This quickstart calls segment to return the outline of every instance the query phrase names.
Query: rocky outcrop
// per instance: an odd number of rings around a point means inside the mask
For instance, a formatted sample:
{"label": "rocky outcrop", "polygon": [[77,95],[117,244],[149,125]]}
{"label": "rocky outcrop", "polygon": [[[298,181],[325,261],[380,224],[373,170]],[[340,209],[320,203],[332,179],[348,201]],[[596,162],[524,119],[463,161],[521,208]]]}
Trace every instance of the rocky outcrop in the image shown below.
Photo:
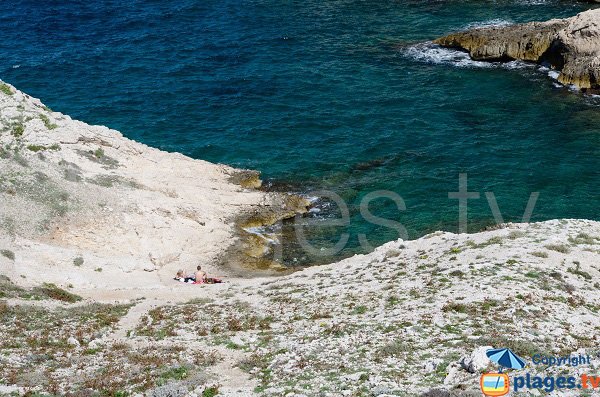
{"label": "rocky outcrop", "polygon": [[485,61],[501,61],[520,60],[546,64],[561,72],[558,79],[562,84],[571,84],[583,89],[600,89],[600,8],[580,13],[572,18],[551,20],[546,22],[536,22],[497,27],[478,28],[441,37],[433,42],[442,46],[466,50],[474,60]]}

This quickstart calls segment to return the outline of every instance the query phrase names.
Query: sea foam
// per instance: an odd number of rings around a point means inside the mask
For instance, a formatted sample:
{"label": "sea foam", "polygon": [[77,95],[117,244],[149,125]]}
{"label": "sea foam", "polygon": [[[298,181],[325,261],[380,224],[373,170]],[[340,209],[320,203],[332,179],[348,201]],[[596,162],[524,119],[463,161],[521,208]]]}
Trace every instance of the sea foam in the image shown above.
{"label": "sea foam", "polygon": [[513,24],[514,22],[508,20],[500,19],[493,19],[485,21],[472,22],[457,29],[458,31],[467,30],[478,28],[497,27],[507,26]]}
{"label": "sea foam", "polygon": [[472,60],[467,52],[449,48],[445,48],[431,42],[426,42],[413,45],[402,50],[404,55],[417,61],[434,64],[446,64],[458,67],[494,68],[495,67],[509,69],[516,69],[533,68],[533,65],[521,61],[499,62],[488,62]]}
{"label": "sea foam", "polygon": [[493,66],[492,63],[477,61],[472,60],[467,52],[445,48],[430,42],[424,42],[408,47],[402,50],[404,55],[415,60],[428,63],[437,64],[450,64],[459,67],[480,67],[484,68]]}

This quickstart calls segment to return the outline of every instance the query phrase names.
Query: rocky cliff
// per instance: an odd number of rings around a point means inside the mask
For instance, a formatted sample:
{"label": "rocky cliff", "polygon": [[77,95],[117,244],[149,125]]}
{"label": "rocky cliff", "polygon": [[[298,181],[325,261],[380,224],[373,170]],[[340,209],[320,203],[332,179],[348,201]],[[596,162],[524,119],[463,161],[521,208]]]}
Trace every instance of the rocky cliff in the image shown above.
{"label": "rocky cliff", "polygon": [[433,41],[442,46],[466,50],[474,60],[487,61],[499,61],[520,60],[542,64],[547,64],[560,72],[558,79],[562,84],[571,84],[583,89],[600,89],[600,8],[581,13],[571,18],[496,27],[478,28],[462,32],[450,34]]}

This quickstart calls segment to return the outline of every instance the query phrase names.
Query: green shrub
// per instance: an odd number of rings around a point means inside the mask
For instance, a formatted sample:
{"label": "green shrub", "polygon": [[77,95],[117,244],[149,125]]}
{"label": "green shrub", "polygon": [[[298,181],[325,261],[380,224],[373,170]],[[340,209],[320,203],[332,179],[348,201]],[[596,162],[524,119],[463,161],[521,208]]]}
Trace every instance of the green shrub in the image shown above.
{"label": "green shrub", "polygon": [[188,377],[188,369],[182,366],[180,367],[173,367],[162,373],[157,381],[157,385],[162,386],[166,384],[170,379],[177,380],[182,380]]}
{"label": "green shrub", "polygon": [[37,152],[48,150],[52,150],[57,151],[61,149],[59,145],[58,144],[54,144],[50,146],[36,145],[31,144],[33,145],[28,145],[27,147],[30,151]]}
{"label": "green shrub", "polygon": [[41,119],[48,130],[52,130],[57,128],[58,126],[50,121],[50,120],[46,115],[40,114],[39,117]]}
{"label": "green shrub", "polygon": [[22,136],[24,132],[25,128],[23,124],[22,123],[18,123],[14,125],[12,129],[12,135],[17,138]]}
{"label": "green shrub", "polygon": [[530,271],[526,273],[525,272],[525,276],[529,278],[538,278],[540,277],[540,273],[534,271]]}
{"label": "green shrub", "polygon": [[550,250],[551,250],[565,254],[567,254],[570,252],[570,248],[567,246],[563,244],[548,244],[550,245],[546,245],[546,248]]}
{"label": "green shrub", "polygon": [[41,145],[35,145],[31,144],[33,145],[28,145],[27,148],[28,149],[33,152],[38,152],[46,149],[46,147]]}
{"label": "green shrub", "polygon": [[13,261],[15,260],[15,256],[14,252],[9,250],[3,249],[4,250],[0,250],[0,254],[8,259],[9,259]]}
{"label": "green shrub", "polygon": [[0,91],[6,95],[14,95],[14,94],[11,89],[8,85],[4,83],[0,83]]}
{"label": "green shrub", "polygon": [[585,233],[580,233],[575,237],[569,237],[568,241],[572,244],[577,245],[583,244],[588,245],[593,245],[597,243],[598,238],[596,237],[591,236]]}
{"label": "green shrub", "polygon": [[367,312],[368,310],[369,309],[365,306],[363,306],[361,305],[354,308],[353,313],[356,314],[363,314]]}
{"label": "green shrub", "polygon": [[82,300],[83,299],[79,296],[71,293],[60,288],[53,284],[49,283],[45,283],[40,287],[34,288],[34,291],[38,291],[39,293],[52,299],[70,303],[74,303]]}
{"label": "green shrub", "polygon": [[549,256],[547,252],[537,251],[533,252],[531,252],[530,255],[537,257],[544,258],[548,258]]}
{"label": "green shrub", "polygon": [[202,397],[213,397],[219,394],[219,390],[218,386],[211,386],[206,388],[205,388],[202,393]]}
{"label": "green shrub", "polygon": [[465,304],[454,302],[450,302],[443,306],[442,309],[443,312],[450,312],[465,313],[469,310]]}
{"label": "green shrub", "polygon": [[580,269],[580,264],[578,263],[576,263],[576,267],[574,268],[569,267],[567,270],[568,272],[582,277],[586,279],[587,280],[591,280],[593,277],[588,273]]}
{"label": "green shrub", "polygon": [[378,350],[376,354],[377,358],[398,357],[403,354],[408,352],[409,350],[406,344],[400,341],[394,341],[381,346]]}

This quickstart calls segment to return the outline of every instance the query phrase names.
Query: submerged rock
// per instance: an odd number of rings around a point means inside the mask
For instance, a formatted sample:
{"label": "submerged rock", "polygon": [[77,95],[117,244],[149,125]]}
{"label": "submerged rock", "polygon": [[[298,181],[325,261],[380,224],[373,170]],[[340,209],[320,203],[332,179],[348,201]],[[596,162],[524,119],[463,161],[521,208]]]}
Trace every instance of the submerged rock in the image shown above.
{"label": "submerged rock", "polygon": [[562,84],[571,84],[583,89],[600,89],[600,9],[583,12],[571,18],[494,27],[478,28],[445,36],[433,42],[445,47],[457,48],[468,51],[472,59],[482,61],[501,61],[520,60],[547,64],[560,72],[558,79]]}

